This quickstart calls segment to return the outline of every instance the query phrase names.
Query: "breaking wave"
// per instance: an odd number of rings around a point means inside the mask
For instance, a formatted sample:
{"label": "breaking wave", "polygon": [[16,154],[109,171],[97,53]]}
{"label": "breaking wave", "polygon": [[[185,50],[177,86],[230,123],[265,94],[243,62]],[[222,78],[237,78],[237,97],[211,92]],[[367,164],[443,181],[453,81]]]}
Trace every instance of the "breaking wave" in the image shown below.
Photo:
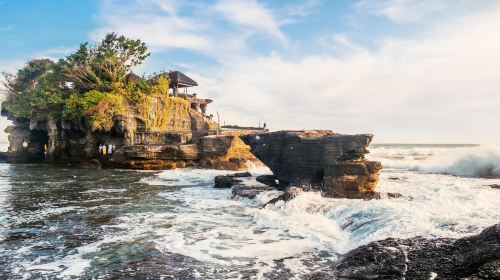
{"label": "breaking wave", "polygon": [[369,158],[381,161],[385,168],[403,169],[428,173],[435,173],[467,177],[492,178],[500,178],[500,146],[490,145],[492,146],[444,146],[409,148],[393,147],[388,146],[373,148]]}

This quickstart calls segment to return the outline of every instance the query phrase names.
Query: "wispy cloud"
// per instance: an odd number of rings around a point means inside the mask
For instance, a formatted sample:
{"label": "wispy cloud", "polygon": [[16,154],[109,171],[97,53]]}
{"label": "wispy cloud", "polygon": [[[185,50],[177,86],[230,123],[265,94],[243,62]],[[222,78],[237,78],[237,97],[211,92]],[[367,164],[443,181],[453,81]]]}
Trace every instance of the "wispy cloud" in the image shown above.
{"label": "wispy cloud", "polygon": [[298,4],[290,4],[284,7],[283,8],[283,13],[289,16],[299,16],[304,17],[309,15],[315,11],[317,9],[321,2],[320,0],[306,0]]}
{"label": "wispy cloud", "polygon": [[408,22],[417,20],[429,14],[446,9],[448,6],[453,4],[455,2],[448,0],[362,0],[355,4],[357,9],[379,16],[383,16],[395,22]]}
{"label": "wispy cloud", "polygon": [[[191,73],[200,83],[202,92],[217,100],[214,105],[221,113],[224,121],[254,124],[258,121],[267,121],[272,129],[292,129],[321,127],[335,129],[341,132],[375,132],[379,141],[500,142],[497,125],[493,120],[500,119],[498,89],[500,85],[500,73],[496,70],[500,60],[500,29],[500,7],[496,6],[489,11],[473,15],[465,15],[459,19],[446,19],[435,24],[440,28],[429,28],[423,34],[412,39],[385,39],[376,50],[361,49],[345,35],[337,34],[328,39],[345,47],[350,51],[349,55],[339,57],[336,53],[312,54],[293,59],[277,54],[261,56],[244,56],[228,61],[220,67],[210,68],[202,73]],[[394,131],[399,131],[396,139]]]}
{"label": "wispy cloud", "polygon": [[93,31],[90,37],[95,40],[102,38],[104,34],[112,31],[127,35],[134,38],[140,38],[147,42],[154,52],[174,48],[180,48],[204,51],[211,49],[214,43],[212,39],[203,32],[207,29],[206,22],[194,18],[184,17],[177,14],[177,9],[178,3],[174,1],[160,1],[154,0],[132,1],[125,5],[121,2],[111,1],[104,2],[101,8],[101,12],[98,18],[102,23],[103,27]]}
{"label": "wispy cloud", "polygon": [[219,12],[229,21],[246,28],[250,28],[256,31],[273,36],[283,42],[286,42],[286,38],[279,28],[279,25],[272,12],[261,4],[254,0],[220,0],[215,7],[215,10]]}

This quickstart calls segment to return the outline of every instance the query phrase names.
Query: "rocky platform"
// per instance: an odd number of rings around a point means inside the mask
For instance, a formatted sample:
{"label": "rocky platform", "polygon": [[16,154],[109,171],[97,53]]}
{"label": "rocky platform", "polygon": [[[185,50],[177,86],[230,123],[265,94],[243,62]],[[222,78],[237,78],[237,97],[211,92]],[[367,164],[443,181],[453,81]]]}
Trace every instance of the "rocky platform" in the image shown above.
{"label": "rocky platform", "polygon": [[321,191],[323,195],[329,197],[362,198],[370,199],[375,198],[380,198],[380,194],[374,191],[377,183],[382,166],[380,162],[365,160],[364,155],[369,152],[367,148],[373,138],[372,134],[348,135],[336,134],[329,130],[306,130],[304,131],[282,131],[243,135],[239,137],[251,148],[251,152],[261,161],[270,168],[281,186],[296,186]]}
{"label": "rocky platform", "polygon": [[192,167],[226,170],[246,170],[252,165],[259,165],[260,163],[257,158],[250,153],[249,147],[242,142],[237,136],[231,135],[211,135],[202,137],[196,143],[153,145],[132,145],[121,147],[111,156],[105,159],[105,165],[112,167],[151,170],[156,170]]}
{"label": "rocky platform", "polygon": [[309,279],[418,279],[471,279],[500,279],[500,223],[483,230],[479,235],[458,239],[443,238],[429,239],[418,237],[407,239],[397,239],[393,238],[372,242],[351,251],[342,257],[333,267],[312,274]]}

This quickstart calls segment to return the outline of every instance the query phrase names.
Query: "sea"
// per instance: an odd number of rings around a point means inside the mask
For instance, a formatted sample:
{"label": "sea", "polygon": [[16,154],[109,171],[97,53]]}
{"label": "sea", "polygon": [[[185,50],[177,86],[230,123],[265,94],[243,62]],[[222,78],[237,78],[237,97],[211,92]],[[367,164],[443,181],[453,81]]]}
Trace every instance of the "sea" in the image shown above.
{"label": "sea", "polygon": [[[403,195],[401,199],[358,200],[323,198],[319,193],[305,192],[289,201],[261,207],[264,203],[280,194],[276,191],[263,192],[255,199],[232,199],[230,189],[213,189],[214,176],[231,172],[214,170],[184,169],[161,171],[102,170],[82,170],[75,167],[26,164],[0,164],[0,279],[303,279],[316,270],[329,268],[343,253],[370,242],[390,237],[403,238],[422,236],[429,238],[446,237],[458,238],[479,233],[483,229],[500,221],[500,146],[446,145],[373,144],[367,158],[380,161],[384,164],[377,190],[381,192],[397,192]],[[271,173],[267,168],[255,168],[250,171],[255,175]]]}

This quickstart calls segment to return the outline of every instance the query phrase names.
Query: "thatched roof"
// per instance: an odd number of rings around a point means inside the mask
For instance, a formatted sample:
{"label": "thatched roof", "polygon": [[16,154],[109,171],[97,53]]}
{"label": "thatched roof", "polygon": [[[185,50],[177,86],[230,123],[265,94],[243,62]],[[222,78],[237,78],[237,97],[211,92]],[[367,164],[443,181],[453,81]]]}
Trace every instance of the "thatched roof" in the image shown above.
{"label": "thatched roof", "polygon": [[141,79],[141,77],[137,75],[131,71],[131,72],[126,75],[125,78],[127,82],[136,82]]}
{"label": "thatched roof", "polygon": [[171,87],[175,87],[179,88],[186,87],[198,86],[197,82],[187,76],[181,72],[179,71],[172,71],[168,73]]}

